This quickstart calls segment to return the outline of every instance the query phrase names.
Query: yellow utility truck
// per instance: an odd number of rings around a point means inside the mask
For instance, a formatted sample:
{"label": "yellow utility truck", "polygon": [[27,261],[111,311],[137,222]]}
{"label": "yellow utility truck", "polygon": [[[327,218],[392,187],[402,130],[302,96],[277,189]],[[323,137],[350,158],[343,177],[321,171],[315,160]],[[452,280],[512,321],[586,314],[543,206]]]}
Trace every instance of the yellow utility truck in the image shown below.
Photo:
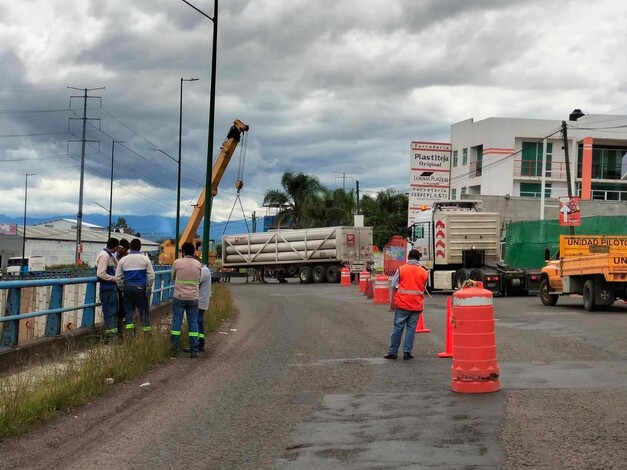
{"label": "yellow utility truck", "polygon": [[552,306],[556,304],[560,295],[578,294],[583,296],[584,308],[589,311],[610,307],[618,297],[627,301],[627,236],[599,236],[561,235],[559,251],[553,259],[547,260],[547,265],[542,269],[541,276],[540,298],[544,305]]}

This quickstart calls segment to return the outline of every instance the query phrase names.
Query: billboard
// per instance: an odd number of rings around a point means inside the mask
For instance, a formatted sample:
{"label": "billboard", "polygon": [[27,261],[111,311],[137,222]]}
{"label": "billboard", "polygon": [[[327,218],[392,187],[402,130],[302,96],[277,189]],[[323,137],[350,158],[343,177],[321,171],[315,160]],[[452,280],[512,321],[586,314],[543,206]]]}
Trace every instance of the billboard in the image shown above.
{"label": "billboard", "polygon": [[430,206],[436,201],[449,199],[450,185],[450,171],[452,147],[450,143],[419,141],[411,142],[409,206],[408,215],[408,226],[412,223],[422,206]]}
{"label": "billboard", "polygon": [[13,224],[1,223],[0,226],[0,235],[17,235],[17,224]]}

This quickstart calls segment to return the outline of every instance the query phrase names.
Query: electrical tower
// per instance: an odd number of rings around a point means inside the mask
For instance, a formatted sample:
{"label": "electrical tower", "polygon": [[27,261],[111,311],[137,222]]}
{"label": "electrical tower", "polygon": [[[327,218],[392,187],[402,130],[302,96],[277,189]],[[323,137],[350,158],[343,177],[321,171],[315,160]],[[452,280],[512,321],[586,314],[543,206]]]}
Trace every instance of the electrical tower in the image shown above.
{"label": "electrical tower", "polygon": [[85,152],[86,142],[98,142],[100,141],[86,139],[86,131],[87,121],[97,121],[100,125],[100,119],[94,118],[87,118],[87,99],[99,99],[101,108],[102,98],[98,96],[88,96],[89,91],[101,90],[105,87],[93,88],[81,88],[68,87],[66,88],[83,91],[83,95],[70,96],[70,101],[69,108],[72,109],[72,99],[83,98],[83,114],[82,118],[69,118],[68,131],[71,132],[70,125],[73,120],[82,120],[82,136],[80,140],[68,140],[68,155],[69,153],[69,142],[81,142],[81,164],[79,190],[79,197],[77,217],[77,233],[75,253],[75,264],[79,267],[82,263],[81,259],[82,247],[82,242],[81,238],[82,232],[82,219],[84,175],[85,163]]}

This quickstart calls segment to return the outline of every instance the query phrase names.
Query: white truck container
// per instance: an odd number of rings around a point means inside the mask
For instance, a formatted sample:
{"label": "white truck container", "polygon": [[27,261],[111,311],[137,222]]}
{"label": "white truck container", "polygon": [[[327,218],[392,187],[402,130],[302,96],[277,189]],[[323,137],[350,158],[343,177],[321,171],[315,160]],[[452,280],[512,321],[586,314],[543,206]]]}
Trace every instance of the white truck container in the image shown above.
{"label": "white truck container", "polygon": [[13,257],[9,258],[7,266],[7,275],[12,276],[18,276],[23,273],[27,274],[44,271],[46,268],[44,256],[34,255],[26,258],[18,257]]}
{"label": "white truck container", "polygon": [[430,286],[437,290],[449,290],[458,288],[468,279],[483,282],[484,288],[503,295],[526,294],[531,290],[539,290],[540,272],[533,272],[520,268],[510,267],[501,260],[500,217],[498,213],[484,212],[482,201],[463,200],[437,202],[431,207],[418,214],[414,223],[409,229],[408,242],[422,253],[421,264],[430,271]]}
{"label": "white truck container", "polygon": [[265,277],[275,277],[281,281],[288,277],[298,277],[301,283],[339,282],[343,265],[348,267],[352,273],[359,273],[373,262],[373,232],[371,227],[350,227],[343,226],[293,230],[282,230],[270,232],[222,236],[222,264],[224,268],[263,268]]}

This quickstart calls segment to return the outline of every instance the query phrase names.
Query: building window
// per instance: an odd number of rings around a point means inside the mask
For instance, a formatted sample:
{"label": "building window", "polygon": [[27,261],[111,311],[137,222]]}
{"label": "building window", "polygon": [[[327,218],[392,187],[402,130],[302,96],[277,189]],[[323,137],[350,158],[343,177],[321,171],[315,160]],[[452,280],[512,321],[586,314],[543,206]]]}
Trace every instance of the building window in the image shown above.
{"label": "building window", "polygon": [[[541,198],[541,183],[526,183],[520,182],[520,197]],[[551,183],[545,183],[545,198],[549,198],[551,194]]]}
{"label": "building window", "polygon": [[466,194],[467,190],[467,188],[466,187],[462,187],[461,190],[461,195],[462,195]]}
{"label": "building window", "polygon": [[482,166],[483,146],[481,145],[476,147],[475,146],[475,150],[474,175],[477,176],[481,176],[482,172]]}
{"label": "building window", "polygon": [[[592,179],[621,180],[621,167],[623,155],[627,152],[626,148],[599,148],[593,146],[592,165]],[[579,148],[578,169],[578,177],[581,178],[582,170],[582,147],[581,144]]]}
{"label": "building window", "polygon": [[464,148],[463,151],[462,161],[462,165],[464,166],[468,164],[468,148]]}
{"label": "building window", "polygon": [[458,152],[459,151],[455,150],[453,152],[453,167],[457,167],[458,163]]}
{"label": "building window", "polygon": [[[542,176],[543,145],[543,142],[522,142],[521,176]],[[552,148],[553,143],[546,143],[547,150],[546,169],[547,176],[550,176],[551,172]]]}
{"label": "building window", "polygon": [[452,189],[451,192],[451,198],[452,200],[456,200],[456,189]]}

